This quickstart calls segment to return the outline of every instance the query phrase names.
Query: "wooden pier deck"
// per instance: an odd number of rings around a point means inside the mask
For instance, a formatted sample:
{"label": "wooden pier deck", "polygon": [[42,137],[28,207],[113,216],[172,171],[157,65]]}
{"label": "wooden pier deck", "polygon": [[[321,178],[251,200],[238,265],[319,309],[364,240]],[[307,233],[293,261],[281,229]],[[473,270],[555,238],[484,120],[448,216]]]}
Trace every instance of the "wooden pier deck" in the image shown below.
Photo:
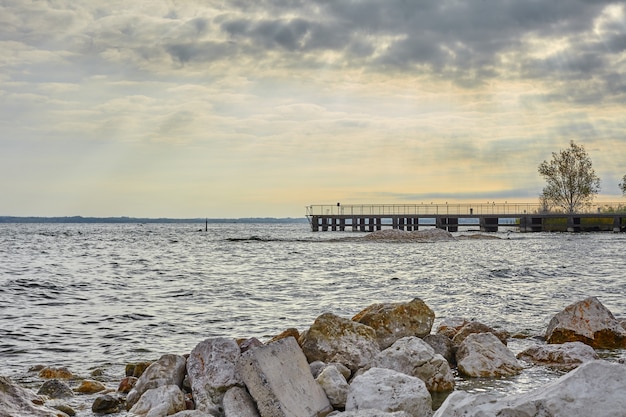
{"label": "wooden pier deck", "polygon": [[312,205],[305,208],[313,232],[324,231],[340,231],[371,232],[388,228],[410,231],[434,227],[453,232],[458,232],[460,227],[477,228],[484,232],[496,232],[501,228],[511,228],[524,232],[565,231],[571,232],[600,231],[626,232],[626,203],[598,203],[579,213],[567,213],[543,210],[541,205],[528,203],[494,203],[476,204],[454,204],[370,205]]}

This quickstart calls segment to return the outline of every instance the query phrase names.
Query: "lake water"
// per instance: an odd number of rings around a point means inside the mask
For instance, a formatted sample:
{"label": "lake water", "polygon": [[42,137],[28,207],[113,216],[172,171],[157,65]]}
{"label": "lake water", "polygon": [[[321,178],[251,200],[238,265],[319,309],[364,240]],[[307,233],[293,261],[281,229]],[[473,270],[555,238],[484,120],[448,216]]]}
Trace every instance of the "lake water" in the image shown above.
{"label": "lake water", "polygon": [[[497,233],[498,239],[458,240],[427,243],[403,242],[367,242],[355,238],[364,234],[348,232],[311,232],[308,224],[232,224],[211,224],[207,233],[201,224],[0,224],[0,374],[29,383],[28,369],[34,365],[66,366],[76,374],[86,376],[95,368],[104,369],[112,383],[122,378],[124,364],[130,361],[154,359],[165,353],[188,353],[200,341],[214,336],[253,337],[265,340],[287,328],[307,329],[319,314],[328,311],[349,318],[372,303],[423,299],[437,315],[436,323],[445,317],[462,316],[514,333],[526,334],[531,338],[511,341],[509,346],[515,353],[538,341],[531,336],[542,336],[551,317],[569,304],[594,295],[618,317],[626,317],[626,234],[600,233],[579,234]],[[495,390],[507,393],[527,391],[561,374],[536,366],[511,379],[458,380],[458,388],[474,391]],[[624,356],[624,352],[604,352],[611,360]]]}

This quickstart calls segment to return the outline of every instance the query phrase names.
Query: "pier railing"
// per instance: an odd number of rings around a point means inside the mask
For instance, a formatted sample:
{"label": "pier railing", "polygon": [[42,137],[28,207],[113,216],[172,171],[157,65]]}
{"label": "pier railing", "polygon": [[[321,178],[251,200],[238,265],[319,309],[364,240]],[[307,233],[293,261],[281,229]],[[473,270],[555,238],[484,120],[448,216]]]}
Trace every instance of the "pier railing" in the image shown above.
{"label": "pier railing", "polygon": [[[306,207],[307,216],[388,216],[440,216],[444,215],[459,216],[475,216],[496,215],[501,217],[506,216],[515,216],[535,214],[547,215],[552,214],[567,214],[557,209],[546,210],[541,204],[533,203],[488,203],[436,204],[367,204],[345,205],[341,204],[331,205],[311,205]],[[575,214],[611,213],[626,210],[626,202],[603,202],[590,205]]]}

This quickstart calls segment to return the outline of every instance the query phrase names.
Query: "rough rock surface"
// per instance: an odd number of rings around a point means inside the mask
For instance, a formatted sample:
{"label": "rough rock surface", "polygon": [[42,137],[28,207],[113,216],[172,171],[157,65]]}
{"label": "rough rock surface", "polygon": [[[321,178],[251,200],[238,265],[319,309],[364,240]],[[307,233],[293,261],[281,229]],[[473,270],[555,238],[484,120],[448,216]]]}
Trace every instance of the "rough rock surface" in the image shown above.
{"label": "rough rock surface", "polygon": [[50,398],[68,398],[73,396],[74,394],[72,390],[69,385],[63,382],[56,379],[52,379],[45,382],[40,388],[37,393],[39,395],[44,395]]}
{"label": "rough rock surface", "polygon": [[293,337],[297,340],[299,339],[300,335],[298,329],[294,328],[288,328],[282,332],[277,335],[276,335],[269,340],[268,343],[271,343],[284,338],[289,337]]}
{"label": "rough rock surface", "polygon": [[412,376],[417,377],[424,381],[428,390],[432,392],[448,391],[454,389],[454,376],[447,361],[440,355],[435,353],[432,347],[418,337],[405,337],[397,341],[392,345],[378,354],[372,362],[372,366],[380,368],[391,369]]}
{"label": "rough rock surface", "polygon": [[239,372],[249,392],[254,399],[260,414],[264,417],[285,417],[300,416],[307,417],[311,416],[324,415],[332,411],[332,407],[322,388],[314,380],[305,356],[294,338],[289,337],[248,351],[242,354],[238,366]]}
{"label": "rough rock surface", "polygon": [[410,415],[403,411],[393,412],[387,412],[374,409],[363,409],[365,410],[347,411],[341,412],[337,411],[330,414],[326,417],[410,417]]}
{"label": "rough rock surface", "polygon": [[338,362],[343,364],[353,372],[369,364],[373,358],[380,350],[374,329],[366,325],[328,313],[324,313],[318,317],[310,328],[301,334],[299,343],[308,361]]}
{"label": "rough rock surface", "polygon": [[453,339],[457,332],[469,322],[467,319],[460,317],[451,317],[445,319],[440,322],[437,328],[436,334],[445,336],[451,339]]}
{"label": "rough rock surface", "polygon": [[39,373],[39,378],[50,379],[69,379],[73,377],[72,372],[68,368],[64,367],[55,368],[51,367],[44,367]]}
{"label": "rough rock surface", "polygon": [[468,336],[459,347],[456,354],[457,363],[459,372],[467,376],[474,377],[488,377],[511,376],[519,373],[523,368],[515,356],[496,336],[491,333],[475,333]]}
{"label": "rough rock surface", "polygon": [[21,387],[12,382],[9,378],[0,376],[0,416],[8,416],[51,417],[57,417],[58,412],[42,406],[37,406],[32,401],[39,397],[30,390]]}
{"label": "rough rock surface", "polygon": [[626,397],[623,390],[626,385],[626,365],[612,363],[602,360],[587,362],[558,379],[527,393],[503,397],[490,394],[473,395],[463,391],[454,391],[442,404],[433,417],[573,417],[617,417],[626,415]]}
{"label": "rough rock surface", "polygon": [[237,385],[242,385],[242,381],[237,372],[237,366],[240,356],[240,349],[235,340],[231,338],[222,337],[203,340],[192,351],[187,360],[187,371],[195,403],[196,409],[204,412],[218,414],[222,414],[222,398],[228,389]]}
{"label": "rough rock surface", "polygon": [[108,395],[102,395],[97,397],[94,401],[91,408],[94,413],[105,414],[110,414],[119,412],[121,407],[121,402],[116,396]]}
{"label": "rough rock surface", "polygon": [[375,330],[380,349],[385,349],[390,346],[397,340],[403,337],[410,336],[422,337],[428,335],[431,331],[435,316],[434,312],[420,298],[416,298],[411,301],[404,303],[382,303],[371,305],[353,317],[352,320],[366,325]]}
{"label": "rough rock surface", "polygon": [[106,386],[102,383],[98,381],[92,380],[83,380],[79,386],[75,390],[76,392],[86,394],[91,394],[105,390]]}
{"label": "rough rock surface", "polygon": [[460,328],[452,339],[452,341],[455,346],[459,346],[470,334],[483,333],[491,333],[495,335],[502,343],[506,345],[509,337],[508,333],[504,331],[499,331],[492,328],[491,327],[477,321],[470,321]]}
{"label": "rough rock surface", "polygon": [[432,413],[432,400],[424,382],[420,379],[390,369],[372,368],[364,373],[355,377],[351,383],[346,404],[346,411],[369,409],[376,409],[387,412],[404,411],[411,417],[429,417]]}
{"label": "rough rock surface", "polygon": [[593,348],[581,342],[567,342],[563,344],[541,345],[531,346],[518,354],[517,358],[534,364],[545,365],[555,368],[570,370],[580,365],[585,362],[598,359],[598,355]]}
{"label": "rough rock surface", "polygon": [[253,399],[245,389],[241,387],[236,386],[229,389],[223,397],[223,401],[224,417],[258,417],[260,416]]}
{"label": "rough rock surface", "polygon": [[336,409],[344,409],[345,407],[349,385],[345,377],[336,366],[331,365],[326,367],[321,371],[316,380],[326,394],[332,406]]}
{"label": "rough rock surface", "polygon": [[455,358],[455,349],[451,339],[443,334],[430,334],[423,337],[422,339],[431,346],[436,353],[441,355],[452,365],[456,365]]}
{"label": "rough rock surface", "polygon": [[130,410],[130,413],[140,416],[153,417],[165,417],[173,414],[177,412],[186,410],[185,400],[184,395],[180,388],[176,385],[166,385],[151,389],[146,391]]}
{"label": "rough rock surface", "polygon": [[162,356],[159,360],[151,364],[141,375],[133,388],[129,393],[127,397],[126,404],[127,409],[131,408],[147,390],[161,386],[174,385],[181,387],[185,372],[186,359],[182,355],[167,354]]}
{"label": "rough rock surface", "polygon": [[598,349],[626,348],[626,331],[613,315],[596,297],[590,297],[570,305],[553,317],[548,325],[545,336],[548,343],[560,344],[567,342],[579,341]]}

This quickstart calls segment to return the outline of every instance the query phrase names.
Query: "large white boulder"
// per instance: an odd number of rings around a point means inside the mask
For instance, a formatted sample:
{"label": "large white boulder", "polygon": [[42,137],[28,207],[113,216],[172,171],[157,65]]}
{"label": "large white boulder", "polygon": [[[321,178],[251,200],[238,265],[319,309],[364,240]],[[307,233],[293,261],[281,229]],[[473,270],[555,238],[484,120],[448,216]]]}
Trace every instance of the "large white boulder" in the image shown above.
{"label": "large white boulder", "polygon": [[372,363],[374,367],[390,369],[412,376],[417,377],[424,381],[428,390],[432,392],[448,391],[454,389],[454,376],[447,360],[439,354],[436,354],[434,350],[428,343],[417,337],[405,337],[398,340],[392,345],[378,354],[374,359]]}
{"label": "large white boulder", "polygon": [[35,402],[42,403],[43,399],[39,397],[32,391],[25,388],[21,387],[6,377],[0,376],[0,416],[20,416],[43,417],[57,417],[59,410],[52,410],[45,407],[36,405]]}
{"label": "large white boulder", "polygon": [[432,413],[432,399],[423,380],[390,369],[372,368],[364,373],[355,377],[350,384],[345,410],[350,411],[370,409],[375,409],[387,412],[403,411],[412,417],[429,417]]}
{"label": "large white boulder", "polygon": [[510,376],[520,373],[523,367],[512,352],[492,333],[474,333],[466,337],[459,347],[456,354],[457,364],[459,372],[467,376],[474,377],[491,377]]}
{"label": "large white boulder", "polygon": [[518,354],[516,358],[535,364],[544,365],[555,368],[570,370],[585,362],[598,359],[598,355],[593,348],[581,342],[567,342],[563,344],[541,345],[531,346]]}
{"label": "large white boulder", "polygon": [[626,396],[624,392],[626,385],[626,365],[599,360],[585,363],[569,373],[554,381],[527,393],[503,397],[490,394],[473,395],[463,391],[454,391],[442,404],[433,417],[559,417],[626,417]]}
{"label": "large white boulder", "polygon": [[179,387],[175,385],[167,385],[147,390],[133,406],[130,410],[131,415],[150,417],[164,417],[186,410],[185,398],[183,393]]}
{"label": "large white boulder", "polygon": [[315,417],[319,415],[324,415],[332,411],[332,407],[325,393],[318,383],[314,380],[305,356],[296,341],[293,337],[288,337],[266,345],[254,348],[245,352],[241,356],[238,367],[242,379],[255,401],[260,414],[264,417]]}
{"label": "large white boulder", "polygon": [[186,360],[182,355],[167,354],[162,356],[159,360],[151,364],[143,373],[127,396],[126,403],[127,410],[131,408],[147,390],[168,385],[175,385],[182,388],[182,381],[184,380]]}
{"label": "large white boulder", "polygon": [[590,297],[570,305],[553,317],[548,325],[545,336],[547,342],[559,344],[567,342],[579,341],[598,349],[626,348],[626,330],[607,308],[595,297]]}
{"label": "large white boulder", "polygon": [[220,337],[203,340],[193,349],[187,361],[187,370],[196,409],[207,413],[222,414],[222,399],[225,392],[231,387],[243,384],[236,369],[240,356],[240,350],[235,340],[231,338]]}

